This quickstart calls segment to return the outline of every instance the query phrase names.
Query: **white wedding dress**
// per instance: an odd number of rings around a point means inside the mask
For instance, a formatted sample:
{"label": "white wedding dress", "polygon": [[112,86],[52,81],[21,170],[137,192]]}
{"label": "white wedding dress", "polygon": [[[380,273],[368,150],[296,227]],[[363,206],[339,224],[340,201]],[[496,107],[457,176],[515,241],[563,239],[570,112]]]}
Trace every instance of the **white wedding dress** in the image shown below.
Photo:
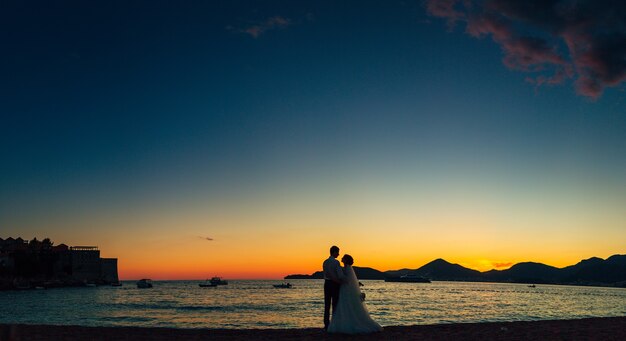
{"label": "white wedding dress", "polygon": [[352,266],[348,265],[343,270],[346,276],[346,282],[343,282],[340,287],[339,298],[336,311],[334,311],[332,317],[328,330],[329,333],[362,334],[382,331],[382,327],[370,317],[369,313],[364,303],[361,299],[361,294],[358,281]]}

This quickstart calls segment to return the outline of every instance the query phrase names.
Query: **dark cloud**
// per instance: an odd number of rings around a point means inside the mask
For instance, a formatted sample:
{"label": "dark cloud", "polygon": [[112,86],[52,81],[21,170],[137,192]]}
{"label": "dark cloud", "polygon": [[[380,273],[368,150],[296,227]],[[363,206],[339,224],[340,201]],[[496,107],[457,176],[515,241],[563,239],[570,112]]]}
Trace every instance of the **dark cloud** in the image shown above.
{"label": "dark cloud", "polygon": [[280,16],[273,16],[263,21],[241,28],[236,29],[232,27],[227,27],[227,29],[232,30],[238,32],[247,34],[254,38],[258,38],[259,36],[272,29],[285,28],[291,25],[293,23],[290,19]]}
{"label": "dark cloud", "polygon": [[441,0],[437,1],[427,1],[426,6],[429,13],[435,16],[448,18],[448,23],[451,28],[456,24],[457,20],[464,19],[465,17],[464,13],[455,9],[455,7],[457,0]]}
{"label": "dark cloud", "polygon": [[573,78],[578,94],[598,99],[606,87],[615,87],[626,81],[626,1],[558,0],[425,0],[425,6],[430,15],[446,19],[451,28],[458,22],[464,22],[467,34],[476,37],[489,36],[501,46],[504,55],[503,62],[509,68],[537,74],[532,77],[527,77],[526,80],[537,85],[558,84]]}
{"label": "dark cloud", "polygon": [[214,239],[209,237],[198,236],[198,238],[202,239],[203,240],[210,241],[214,241]]}

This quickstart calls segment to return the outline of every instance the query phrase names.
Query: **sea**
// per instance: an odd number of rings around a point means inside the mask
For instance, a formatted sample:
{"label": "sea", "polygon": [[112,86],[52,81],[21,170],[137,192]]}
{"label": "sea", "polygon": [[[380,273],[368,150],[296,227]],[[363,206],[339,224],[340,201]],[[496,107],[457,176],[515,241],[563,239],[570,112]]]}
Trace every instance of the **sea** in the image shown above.
{"label": "sea", "polygon": [[[121,287],[107,286],[0,292],[0,323],[46,324],[63,325],[163,327],[186,328],[317,328],[323,326],[323,280],[289,280],[293,287],[289,289],[274,288],[272,284],[280,284],[281,280],[231,280],[227,285],[205,288],[198,287],[201,281],[155,281],[151,289],[138,289],[133,281],[125,281]],[[541,285],[489,283],[436,281],[431,283],[387,283],[383,281],[363,280],[362,290],[366,295],[365,303],[373,318],[384,326],[499,321],[509,321],[582,318],[590,317],[626,316],[626,288],[617,288]]]}

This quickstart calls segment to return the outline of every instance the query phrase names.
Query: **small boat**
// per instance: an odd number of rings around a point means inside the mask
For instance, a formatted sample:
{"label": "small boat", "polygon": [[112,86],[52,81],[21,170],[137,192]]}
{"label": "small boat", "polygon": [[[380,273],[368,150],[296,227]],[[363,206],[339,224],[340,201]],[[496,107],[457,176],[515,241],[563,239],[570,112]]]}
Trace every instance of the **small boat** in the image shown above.
{"label": "small boat", "polygon": [[210,282],[211,284],[220,285],[226,285],[229,283],[225,280],[222,280],[221,277],[216,277],[218,276],[211,278]]}
{"label": "small boat", "polygon": [[85,283],[85,286],[88,287],[95,287],[98,286],[94,283]]}
{"label": "small boat", "polygon": [[122,283],[118,281],[119,282],[115,282],[111,283],[111,286],[115,287],[119,287],[122,286]]}
{"label": "small boat", "polygon": [[151,288],[153,287],[152,283],[150,279],[141,279],[135,284],[137,284],[137,288]]}
{"label": "small boat", "polygon": [[283,283],[281,284],[274,284],[273,287],[276,288],[292,288],[292,284],[288,283]]}
{"label": "small boat", "polygon": [[219,284],[213,283],[207,279],[204,283],[199,283],[199,287],[215,287]]}
{"label": "small boat", "polygon": [[399,277],[390,277],[384,278],[385,282],[398,282],[417,283],[432,283],[429,279],[422,277],[414,275],[408,274],[406,274]]}
{"label": "small boat", "polygon": [[533,285],[528,285],[529,288],[536,288],[536,285],[532,284]]}
{"label": "small boat", "polygon": [[35,286],[35,289],[38,290],[43,290],[46,288],[42,286]]}

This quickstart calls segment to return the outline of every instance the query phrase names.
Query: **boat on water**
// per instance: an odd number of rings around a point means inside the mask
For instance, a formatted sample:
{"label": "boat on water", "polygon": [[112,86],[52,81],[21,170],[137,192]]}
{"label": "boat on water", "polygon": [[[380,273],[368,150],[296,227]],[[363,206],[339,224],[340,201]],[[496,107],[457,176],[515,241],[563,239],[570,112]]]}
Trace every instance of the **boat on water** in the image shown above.
{"label": "boat on water", "polygon": [[387,277],[385,278],[385,282],[398,282],[417,283],[432,283],[429,279],[422,277],[410,274],[406,274],[399,277]]}
{"label": "boat on water", "polygon": [[227,285],[228,283],[228,281],[224,280],[223,281],[221,277],[216,277],[218,276],[211,278],[210,282],[211,284],[220,285]]}
{"label": "boat on water", "polygon": [[293,287],[292,284],[291,284],[287,282],[287,283],[278,284],[274,284],[273,287],[276,288],[291,288]]}
{"label": "boat on water", "polygon": [[536,288],[536,285],[534,284],[530,285],[527,286],[530,288]]}
{"label": "boat on water", "polygon": [[141,279],[135,284],[137,284],[137,288],[151,288],[153,287],[152,283],[150,279]]}
{"label": "boat on water", "polygon": [[110,286],[118,287],[122,286],[122,283],[120,282],[114,282],[110,284],[112,285]]}
{"label": "boat on water", "polygon": [[204,283],[199,283],[199,287],[216,287],[218,284],[213,283],[207,279]]}
{"label": "boat on water", "polygon": [[94,283],[85,283],[85,286],[88,287],[95,287],[98,286]]}

